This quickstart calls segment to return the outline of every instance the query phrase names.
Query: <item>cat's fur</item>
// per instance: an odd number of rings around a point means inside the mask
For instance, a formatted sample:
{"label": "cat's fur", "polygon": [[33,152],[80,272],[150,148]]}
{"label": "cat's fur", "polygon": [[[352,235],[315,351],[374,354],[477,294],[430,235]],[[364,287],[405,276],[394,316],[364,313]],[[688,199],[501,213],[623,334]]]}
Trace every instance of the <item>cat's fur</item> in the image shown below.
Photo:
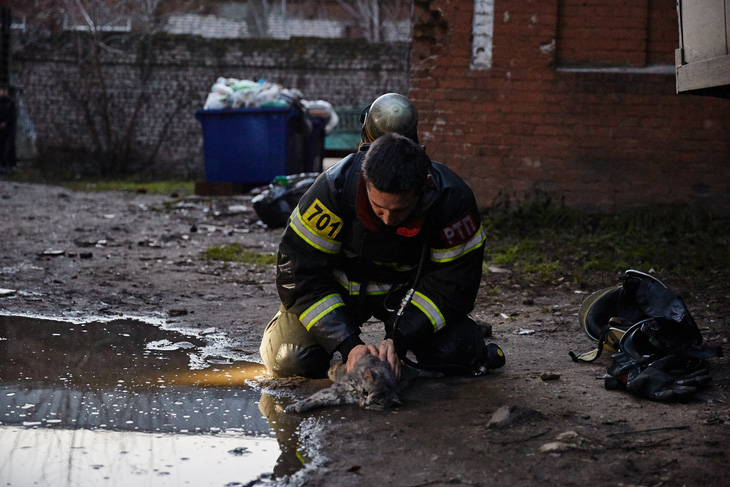
{"label": "cat's fur", "polygon": [[287,413],[299,413],[318,408],[350,404],[357,404],[366,409],[385,409],[393,405],[401,405],[398,393],[406,384],[403,376],[406,370],[402,369],[401,382],[396,381],[395,375],[389,364],[374,355],[364,355],[355,365],[349,373],[345,373],[345,364],[338,363],[330,367],[328,374],[333,383],[330,387],[319,391],[306,398],[293,403],[286,408]]}

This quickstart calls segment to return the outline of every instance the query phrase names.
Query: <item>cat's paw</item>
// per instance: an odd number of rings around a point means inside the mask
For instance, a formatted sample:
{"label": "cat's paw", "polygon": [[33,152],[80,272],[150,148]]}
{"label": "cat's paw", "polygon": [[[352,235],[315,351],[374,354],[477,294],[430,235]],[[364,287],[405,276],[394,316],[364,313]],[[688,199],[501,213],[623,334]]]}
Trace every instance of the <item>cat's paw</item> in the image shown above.
{"label": "cat's paw", "polygon": [[287,414],[293,414],[301,412],[300,408],[298,403],[294,403],[289,405],[283,411]]}

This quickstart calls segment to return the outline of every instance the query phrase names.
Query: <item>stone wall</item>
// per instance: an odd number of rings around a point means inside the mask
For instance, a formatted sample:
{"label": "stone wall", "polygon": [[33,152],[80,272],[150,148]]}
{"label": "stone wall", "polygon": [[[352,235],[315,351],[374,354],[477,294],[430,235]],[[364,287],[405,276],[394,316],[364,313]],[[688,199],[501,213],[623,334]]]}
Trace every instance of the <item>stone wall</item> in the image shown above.
{"label": "stone wall", "polygon": [[[344,39],[293,38],[288,40],[244,39],[207,39],[191,36],[161,36],[154,39],[151,46],[119,44],[100,52],[105,89],[99,89],[100,80],[91,86],[84,85],[82,73],[90,67],[88,53],[79,47],[86,45],[81,34],[66,34],[26,46],[15,53],[13,63],[25,106],[36,131],[40,156],[73,157],[97,147],[105,129],[99,107],[109,107],[113,113],[105,115],[117,129],[130,127],[132,145],[106,148],[115,151],[129,150],[139,154],[140,164],[164,169],[171,175],[194,176],[201,174],[203,166],[201,127],[194,117],[195,110],[202,107],[212,84],[219,76],[256,80],[263,78],[289,88],[299,89],[307,100],[325,100],[337,107],[360,107],[386,92],[408,93],[410,44],[373,44]],[[90,118],[99,129],[96,134],[88,128]],[[147,154],[154,154],[152,161],[146,161]]]}
{"label": "stone wall", "polygon": [[474,0],[416,0],[410,96],[420,111],[420,140],[426,144],[432,157],[447,164],[463,176],[474,189],[482,207],[502,198],[520,200],[536,192],[546,192],[564,199],[569,206],[608,212],[651,203],[693,203],[730,214],[730,100],[675,94],[674,51],[679,43],[675,0],[509,0],[493,2],[493,47],[491,69],[470,69]]}

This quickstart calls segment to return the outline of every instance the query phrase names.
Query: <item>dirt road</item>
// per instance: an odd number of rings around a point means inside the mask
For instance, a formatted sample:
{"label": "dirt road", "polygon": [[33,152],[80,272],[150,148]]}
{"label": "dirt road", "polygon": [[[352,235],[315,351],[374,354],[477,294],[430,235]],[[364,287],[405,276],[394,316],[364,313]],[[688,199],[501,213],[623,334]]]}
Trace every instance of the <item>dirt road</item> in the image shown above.
{"label": "dirt road", "polygon": [[[675,404],[654,403],[622,392],[605,390],[601,378],[610,359],[607,354],[594,364],[573,364],[567,352],[588,350],[592,344],[578,327],[577,307],[589,292],[617,283],[614,275],[599,276],[583,290],[566,281],[531,285],[511,272],[486,273],[475,311],[476,317],[493,325],[493,338],[506,352],[507,366],[482,378],[421,379],[404,392],[405,406],[383,412],[364,411],[352,406],[308,413],[303,426],[319,431],[305,445],[312,461],[296,475],[278,480],[281,484],[317,486],[564,485],[688,485],[730,486],[728,388],[730,381],[728,358],[712,359],[713,381],[690,402]],[[3,233],[0,248],[0,312],[75,317],[125,315],[156,316],[194,328],[214,327],[230,336],[243,356],[256,362],[261,331],[278,306],[273,268],[203,260],[200,253],[214,245],[238,243],[255,252],[274,253],[280,232],[258,225],[248,197],[205,199],[192,197],[184,199],[136,193],[109,192],[95,193],[76,192],[57,187],[0,181],[0,215]],[[714,282],[686,282],[675,276],[660,276],[665,283],[682,294],[708,340],[728,350],[729,288]],[[296,395],[323,383],[308,384],[291,392]]]}

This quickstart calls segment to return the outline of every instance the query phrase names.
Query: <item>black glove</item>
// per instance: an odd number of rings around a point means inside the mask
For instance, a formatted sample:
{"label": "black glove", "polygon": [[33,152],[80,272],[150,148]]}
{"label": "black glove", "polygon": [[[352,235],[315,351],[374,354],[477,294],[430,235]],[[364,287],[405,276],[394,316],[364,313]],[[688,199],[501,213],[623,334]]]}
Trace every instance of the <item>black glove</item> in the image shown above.
{"label": "black glove", "polygon": [[655,360],[650,357],[645,357],[638,360],[634,359],[625,353],[621,352],[614,355],[605,380],[605,388],[610,389],[625,389],[634,394],[651,400],[665,402],[685,399],[693,395],[699,387],[710,381],[709,371],[705,361],[671,354]]}

